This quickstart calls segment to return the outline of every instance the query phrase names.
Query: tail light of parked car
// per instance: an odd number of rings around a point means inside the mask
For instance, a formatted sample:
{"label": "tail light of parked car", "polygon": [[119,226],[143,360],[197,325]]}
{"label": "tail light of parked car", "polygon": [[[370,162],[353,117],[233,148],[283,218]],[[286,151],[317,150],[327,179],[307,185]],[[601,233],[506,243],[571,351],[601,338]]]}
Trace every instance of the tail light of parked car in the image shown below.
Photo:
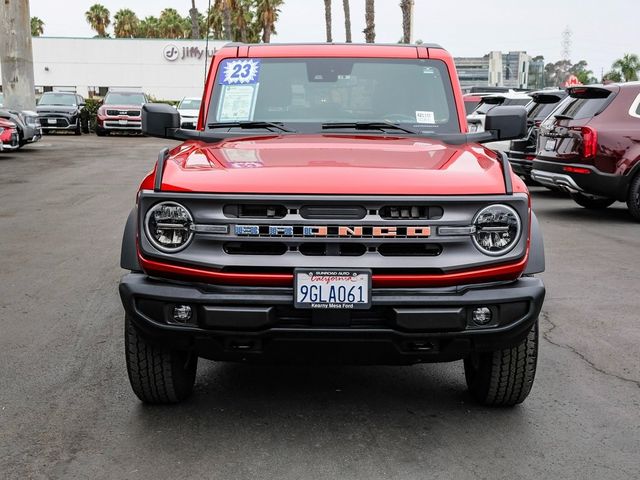
{"label": "tail light of parked car", "polygon": [[583,158],[592,158],[596,156],[597,150],[598,141],[597,136],[597,131],[593,128],[586,126],[581,127],[576,127],[572,130],[579,131],[582,136],[583,151],[582,154]]}

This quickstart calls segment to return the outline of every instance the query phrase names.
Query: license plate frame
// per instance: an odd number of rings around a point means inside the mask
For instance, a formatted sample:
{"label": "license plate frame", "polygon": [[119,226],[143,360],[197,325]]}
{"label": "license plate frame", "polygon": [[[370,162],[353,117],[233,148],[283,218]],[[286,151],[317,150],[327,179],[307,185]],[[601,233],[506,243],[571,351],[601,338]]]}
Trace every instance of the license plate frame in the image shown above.
{"label": "license plate frame", "polygon": [[[317,268],[300,268],[294,270],[294,287],[293,291],[295,308],[305,309],[348,310],[366,310],[371,308],[372,286],[372,273],[370,269],[339,269]],[[310,289],[313,285],[318,288],[305,294],[301,289],[305,286]],[[320,301],[312,301],[316,298]]]}
{"label": "license plate frame", "polygon": [[57,119],[53,118],[49,118],[48,120],[47,118],[47,123],[50,125],[57,125]]}
{"label": "license plate frame", "polygon": [[119,119],[121,120],[118,120],[119,125],[123,126],[127,126],[128,124],[128,120],[124,119]]}
{"label": "license plate frame", "polygon": [[555,150],[556,144],[556,139],[552,138],[553,139],[547,139],[544,146],[544,150],[547,151],[551,151]]}

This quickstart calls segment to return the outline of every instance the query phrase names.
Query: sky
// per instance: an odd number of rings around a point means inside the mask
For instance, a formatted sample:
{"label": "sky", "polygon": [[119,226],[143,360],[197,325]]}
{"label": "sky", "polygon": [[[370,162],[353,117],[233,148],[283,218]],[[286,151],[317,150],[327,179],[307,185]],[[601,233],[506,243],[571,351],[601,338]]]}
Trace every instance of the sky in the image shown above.
{"label": "sky", "polygon": [[[626,53],[640,54],[640,2],[636,0],[533,0],[487,0],[483,2],[464,0],[415,0],[414,38],[442,45],[454,56],[481,56],[493,50],[523,50],[532,55],[543,55],[546,63],[562,59],[562,33],[568,26],[572,33],[571,61],[575,62],[585,59],[597,78],[609,70],[613,61]],[[324,0],[285,0],[272,42],[321,42],[325,40]],[[97,0],[30,0],[31,15],[40,17],[45,23],[44,36],[90,37],[95,35],[84,18],[84,12]],[[401,13],[398,0],[376,0],[376,42],[396,43],[401,37]],[[100,0],[113,14],[121,8],[131,8],[141,18],[151,15],[158,16],[162,8],[173,7],[186,16],[191,5],[191,0]],[[364,42],[364,0],[350,0],[353,42]],[[333,38],[335,42],[344,41],[344,19],[341,0],[333,0]],[[196,6],[202,12],[206,11],[208,0],[196,0]]]}

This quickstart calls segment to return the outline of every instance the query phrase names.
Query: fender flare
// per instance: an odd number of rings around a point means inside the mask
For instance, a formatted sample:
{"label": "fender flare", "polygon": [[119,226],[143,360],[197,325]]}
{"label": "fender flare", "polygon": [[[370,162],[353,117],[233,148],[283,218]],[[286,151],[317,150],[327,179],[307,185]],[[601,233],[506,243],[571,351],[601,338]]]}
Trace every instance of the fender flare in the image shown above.
{"label": "fender flare", "polygon": [[529,275],[543,272],[545,269],[545,264],[544,243],[541,229],[537,218],[534,212],[532,210],[531,217],[530,244],[529,249],[529,258],[523,274]]}
{"label": "fender flare", "polygon": [[135,272],[140,272],[142,269],[139,264],[137,254],[136,240],[137,228],[137,208],[134,207],[129,214],[125,227],[122,240],[120,262],[121,268]]}

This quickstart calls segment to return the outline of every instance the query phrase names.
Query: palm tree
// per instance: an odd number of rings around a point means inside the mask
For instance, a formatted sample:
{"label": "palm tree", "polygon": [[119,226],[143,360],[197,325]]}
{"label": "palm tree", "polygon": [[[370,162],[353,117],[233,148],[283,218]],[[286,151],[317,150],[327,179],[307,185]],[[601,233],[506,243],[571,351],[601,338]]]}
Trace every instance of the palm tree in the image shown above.
{"label": "palm tree", "polygon": [[85,18],[90,25],[92,29],[96,31],[99,37],[107,37],[106,29],[111,24],[109,10],[101,4],[93,4],[85,14]]}
{"label": "palm tree", "polygon": [[324,0],[325,12],[326,42],[331,43],[332,41],[332,19],[331,4],[331,0]]}
{"label": "palm tree", "polygon": [[184,38],[185,23],[183,18],[174,8],[165,8],[160,15],[159,21],[160,33],[165,38]]}
{"label": "palm tree", "polygon": [[343,0],[343,6],[345,22],[345,27],[346,43],[352,43],[351,31],[350,8],[349,0]]}
{"label": "palm tree", "polygon": [[281,6],[284,2],[284,0],[257,0],[256,8],[257,8],[258,21],[260,22],[262,31],[262,40],[265,44],[270,42],[271,35],[276,33],[275,28],[275,24],[277,21]]}
{"label": "palm tree", "polygon": [[615,61],[612,66],[613,69],[620,71],[620,72],[624,78],[625,82],[636,81],[638,80],[638,72],[640,69],[640,58],[635,54],[624,54],[622,58]]}
{"label": "palm tree", "polygon": [[400,0],[400,7],[402,11],[402,18],[403,36],[402,43],[411,43],[412,35],[412,18],[413,12],[414,0]]}
{"label": "palm tree", "polygon": [[602,82],[606,84],[611,82],[618,83],[622,82],[622,74],[618,71],[616,70],[612,70],[604,75],[602,81]]}
{"label": "palm tree", "polygon": [[375,43],[375,21],[374,0],[366,0],[365,7],[365,16],[366,28],[362,31],[365,35],[365,39],[367,43]]}
{"label": "palm tree", "polygon": [[200,33],[199,17],[199,13],[197,9],[195,4],[195,0],[191,0],[192,7],[189,11],[191,23],[191,38],[196,39],[201,38]]}
{"label": "palm tree", "polygon": [[235,0],[215,0],[214,10],[220,11],[222,23],[222,32],[224,40],[233,40],[232,21],[232,15],[236,6]]}
{"label": "palm tree", "polygon": [[133,38],[137,36],[138,31],[140,24],[140,22],[136,14],[131,9],[120,9],[114,16],[115,23],[114,24],[114,33],[117,38]]}
{"label": "palm tree", "polygon": [[160,29],[160,24],[159,19],[153,16],[150,16],[141,21],[140,21],[136,37],[141,38],[161,38]]}
{"label": "palm tree", "polygon": [[43,34],[44,32],[44,23],[40,18],[36,17],[31,17],[30,21],[31,35],[35,37],[37,37]]}

